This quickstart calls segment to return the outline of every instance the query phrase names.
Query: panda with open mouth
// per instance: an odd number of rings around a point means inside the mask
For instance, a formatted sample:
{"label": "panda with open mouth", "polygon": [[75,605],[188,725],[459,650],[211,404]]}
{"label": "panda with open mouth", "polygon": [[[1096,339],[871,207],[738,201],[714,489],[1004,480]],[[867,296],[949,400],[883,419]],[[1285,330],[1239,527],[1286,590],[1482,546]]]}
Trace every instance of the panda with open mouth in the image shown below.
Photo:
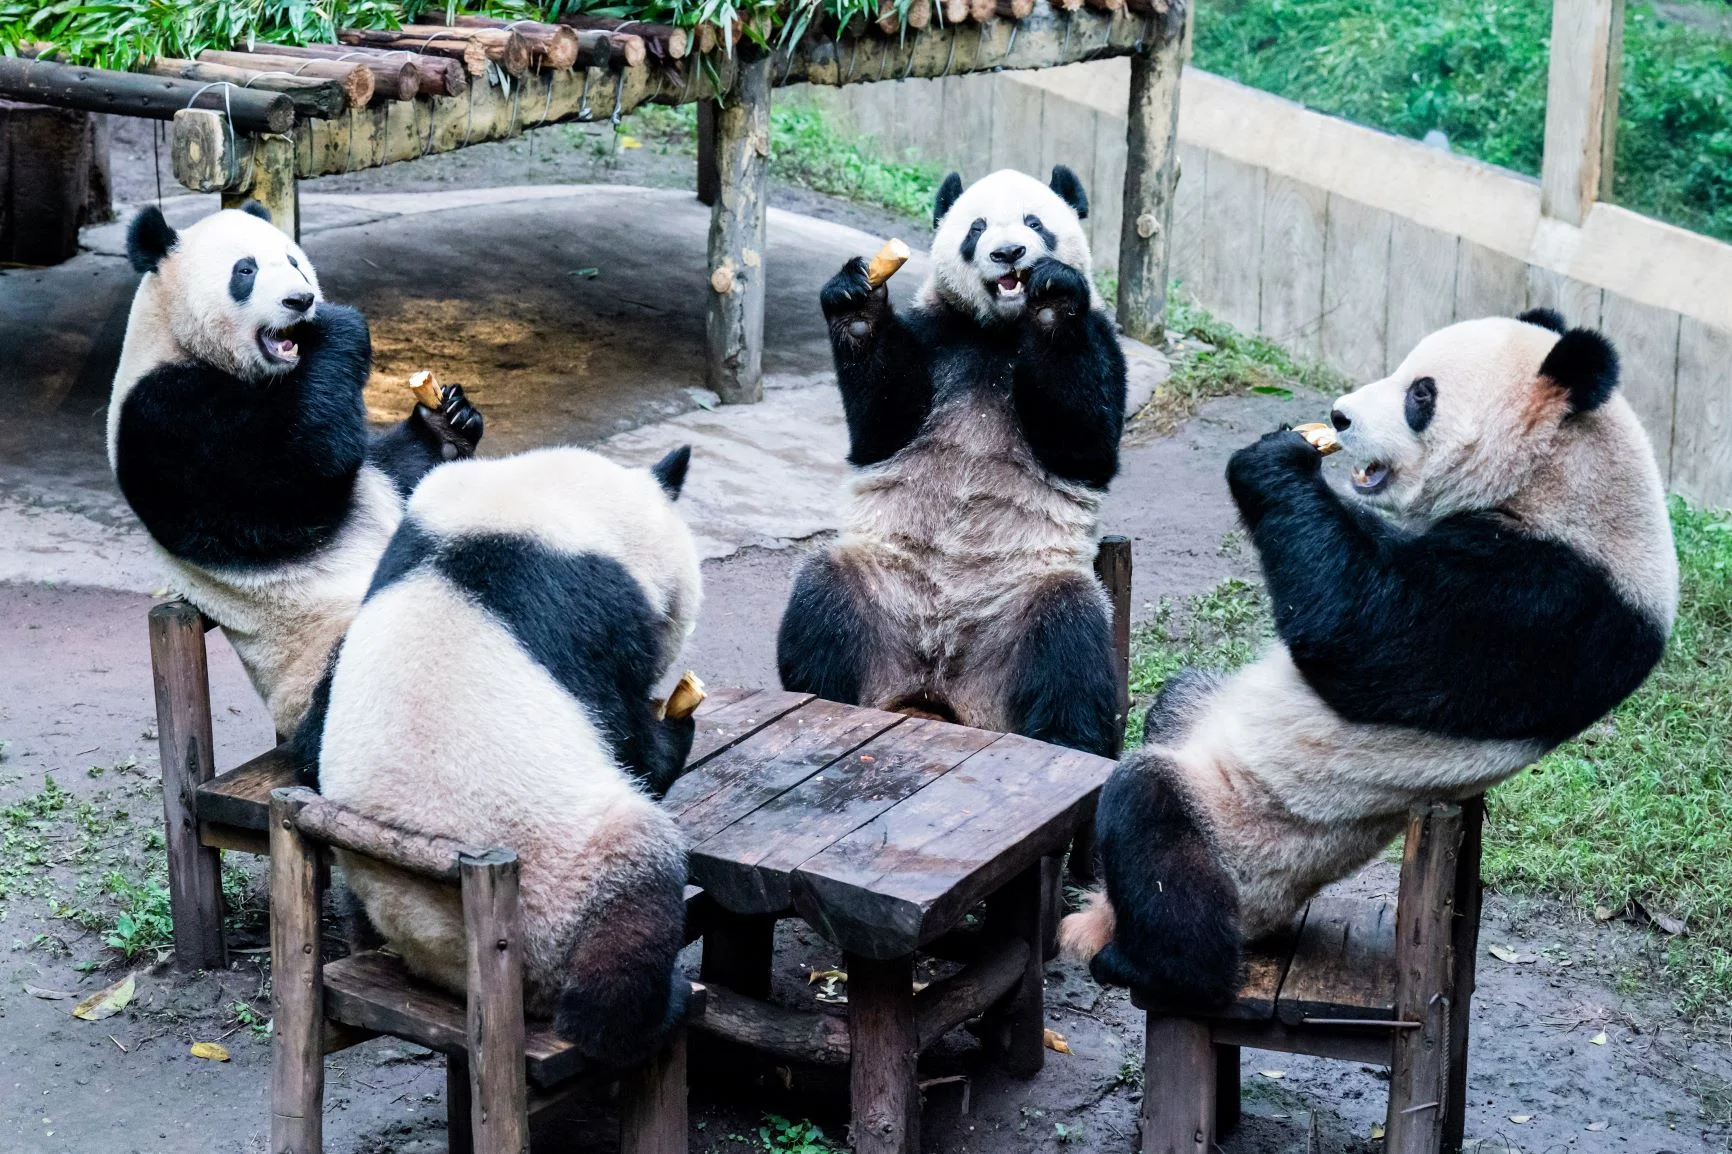
{"label": "panda with open mouth", "polygon": [[1014,733],[1111,756],[1118,734],[1107,600],[1092,570],[1100,500],[1117,470],[1127,373],[1116,333],[1091,283],[1091,256],[1082,225],[1088,202],[1076,175],[1059,165],[1047,183],[1009,169],[988,175],[965,190],[957,173],[947,177],[937,196],[930,272],[913,309],[899,314],[859,259],[845,266],[821,291],[850,438],[854,493],[841,538],[799,568],[780,628],[777,660],[784,687],[828,698]]}
{"label": "panda with open mouth", "polygon": [[271,225],[268,210],[251,202],[176,231],[153,205],[141,211],[128,229],[128,257],[143,276],[133,302],[108,410],[108,456],[119,487],[150,535],[169,572],[169,586],[221,626],[269,709],[279,735],[291,733],[304,714],[333,649],[358,607],[412,488],[433,466],[472,454],[484,430],[482,419],[457,386],[447,387],[438,412],[418,405],[410,417],[381,434],[369,433],[363,391],[372,365],[368,325],[357,311],[325,301],[314,268],[298,244]]}

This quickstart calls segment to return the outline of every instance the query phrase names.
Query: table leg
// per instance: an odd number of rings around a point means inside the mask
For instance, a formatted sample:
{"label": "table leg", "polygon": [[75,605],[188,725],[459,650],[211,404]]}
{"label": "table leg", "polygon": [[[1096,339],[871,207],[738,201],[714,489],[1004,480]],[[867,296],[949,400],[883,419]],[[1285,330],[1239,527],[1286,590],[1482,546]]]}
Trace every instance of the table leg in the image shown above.
{"label": "table leg", "polygon": [[885,961],[845,953],[849,992],[851,1123],[851,1143],[855,1154],[916,1154],[920,1149],[920,1105],[917,1077],[918,1045],[914,1014],[912,955]]}
{"label": "table leg", "polygon": [[1044,969],[1049,907],[1055,897],[1051,882],[1058,872],[1056,859],[1044,859],[1024,871],[987,900],[988,933],[1016,937],[1028,943],[1030,950],[1022,979],[994,1014],[1000,1029],[991,1032],[1004,1040],[1006,1066],[1014,1076],[1031,1077],[1040,1071],[1044,1063]]}
{"label": "table leg", "polygon": [[446,1096],[449,1154],[474,1154],[472,1119],[472,1104],[469,1067],[466,1054],[454,1053],[446,1056]]}
{"label": "table leg", "polygon": [[716,908],[708,918],[704,929],[700,981],[721,986],[741,995],[760,1000],[768,998],[770,990],[774,932],[776,921],[775,915],[736,915]]}
{"label": "table leg", "polygon": [[1144,1093],[1141,1115],[1141,1154],[1205,1154],[1215,1149],[1216,1088],[1217,1064],[1208,1025],[1187,1019],[1158,1017],[1152,1014],[1147,1018]]}

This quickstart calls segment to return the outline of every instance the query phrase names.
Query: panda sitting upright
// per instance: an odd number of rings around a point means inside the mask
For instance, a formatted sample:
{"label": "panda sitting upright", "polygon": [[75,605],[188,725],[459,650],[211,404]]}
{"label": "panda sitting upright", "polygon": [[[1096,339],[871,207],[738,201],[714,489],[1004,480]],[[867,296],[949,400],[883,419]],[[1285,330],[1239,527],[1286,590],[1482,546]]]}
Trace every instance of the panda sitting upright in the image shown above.
{"label": "panda sitting upright", "polygon": [[474,453],[483,421],[456,386],[447,388],[438,413],[424,407],[384,434],[370,438],[362,393],[370,371],[370,334],[359,312],[323,301],[315,271],[297,244],[270,224],[268,211],[251,202],[241,210],[223,210],[177,232],[154,206],[142,210],[129,227],[128,250],[133,267],[144,273],[132,306],[108,412],[108,454],[120,488],[169,566],[173,588],[223,628],[281,733],[290,733],[303,715],[333,647],[356,610],[414,483],[437,463]]}
{"label": "panda sitting upright", "polygon": [[[461,461],[434,472],[416,489],[318,697],[294,738],[302,763],[316,762],[323,795],[400,828],[520,854],[525,1005],[598,1064],[625,1065],[652,1052],[683,1008],[689,987],[674,977],[674,959],[684,941],[685,844],[672,816],[655,802],[684,769],[695,723],[656,716],[649,696],[694,624],[702,595],[696,549],[674,505],[686,472],[690,448],[678,449],[650,470],[627,469],[585,450],[554,447],[502,459]],[[412,972],[461,993],[466,973],[463,915],[458,891],[340,851],[337,859],[371,926],[400,954]]]}
{"label": "panda sitting upright", "polygon": [[1617,388],[1617,356],[1603,337],[1542,311],[1459,323],[1424,338],[1392,375],[1337,399],[1331,414],[1351,476],[1339,494],[1324,477],[1321,452],[1298,431],[1273,432],[1231,457],[1226,480],[1260,556],[1280,640],[1256,662],[1225,678],[1186,672],[1170,679],[1148,715],[1146,745],[1119,765],[1103,791],[1096,821],[1106,894],[1063,924],[1068,953],[1088,958],[1099,982],[1140,988],[1152,1003],[1180,1012],[1222,1005],[1235,994],[1242,943],[1283,929],[1318,888],[1357,869],[1399,833],[1413,804],[1476,796],[1588,727],[1636,689],[1659,660],[1676,614],[1678,572],[1660,474],[1643,428]]}
{"label": "panda sitting upright", "polygon": [[838,701],[949,719],[1111,756],[1118,730],[1107,600],[1092,571],[1099,501],[1117,470],[1127,373],[1116,335],[1091,286],[1091,256],[1081,225],[1088,203],[1076,175],[1058,165],[1048,185],[1014,170],[997,171],[964,190],[958,174],[947,176],[937,196],[930,273],[914,310],[897,315],[884,287],[872,288],[864,260],[852,260],[821,291],[856,468],[852,506],[840,540],[799,568],[778,636],[778,662],[783,686]]}

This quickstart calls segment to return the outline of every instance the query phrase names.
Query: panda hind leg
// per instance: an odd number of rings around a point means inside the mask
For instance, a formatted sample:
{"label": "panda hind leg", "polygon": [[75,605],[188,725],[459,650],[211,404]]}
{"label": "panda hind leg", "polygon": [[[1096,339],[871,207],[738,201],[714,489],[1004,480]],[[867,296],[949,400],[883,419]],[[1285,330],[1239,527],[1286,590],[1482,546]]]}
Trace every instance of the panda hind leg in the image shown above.
{"label": "panda hind leg", "polygon": [[872,647],[871,610],[848,566],[830,551],[809,557],[797,570],[790,597],[779,627],[777,642],[777,664],[783,688],[846,704],[859,704]]}
{"label": "panda hind leg", "polygon": [[603,906],[589,914],[568,959],[565,982],[556,1002],[553,1028],[591,1064],[615,1070],[636,1064],[656,1054],[670,1029],[684,1018],[690,987],[676,970],[676,957],[684,942],[683,861],[677,858],[669,863],[642,863],[633,882],[617,888]]}
{"label": "panda hind leg", "polygon": [[1029,611],[1019,618],[1020,635],[1010,648],[1010,669],[1005,681],[1004,717],[1010,731],[1035,739],[1108,757],[1114,756],[1119,740],[1118,698],[1109,623],[1093,580],[1067,574],[1045,586],[1032,597]]}
{"label": "panda hind leg", "polygon": [[1236,886],[1218,862],[1184,795],[1171,783],[1177,767],[1165,757],[1146,752],[1131,755],[1117,767],[1104,787],[1097,812],[1097,842],[1109,899],[1115,916],[1114,940],[1091,959],[1091,973],[1100,984],[1136,988],[1152,1008],[1187,1013],[1218,1009],[1230,1003],[1240,986],[1243,954]]}
{"label": "panda hind leg", "polygon": [[1177,671],[1167,678],[1153,703],[1146,712],[1144,724],[1144,744],[1173,744],[1180,741],[1205,710],[1208,702],[1222,682],[1221,676],[1212,672],[1186,668]]}

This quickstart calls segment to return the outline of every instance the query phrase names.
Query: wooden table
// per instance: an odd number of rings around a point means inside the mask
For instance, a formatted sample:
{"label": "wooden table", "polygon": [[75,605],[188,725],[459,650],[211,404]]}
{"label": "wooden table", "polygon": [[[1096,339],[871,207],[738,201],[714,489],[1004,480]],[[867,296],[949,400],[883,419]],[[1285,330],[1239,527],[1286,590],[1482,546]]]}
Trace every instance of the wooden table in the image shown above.
{"label": "wooden table", "polygon": [[[701,707],[689,769],[665,799],[691,841],[692,927],[704,937],[702,978],[710,992],[694,1029],[749,1044],[780,1057],[850,1066],[854,1149],[861,1154],[919,1150],[918,1052],[948,1030],[985,1013],[1013,1071],[1033,1075],[1044,1060],[1042,970],[1061,853],[1087,816],[1114,762],[1023,738],[830,702],[780,690],[717,689]],[[796,1011],[768,1002],[774,923],[798,915],[844,951],[849,1001],[845,1015]],[[275,751],[197,787],[195,806],[201,846],[263,851],[270,789],[290,783],[287,760]],[[958,973],[914,992],[915,952],[929,950],[966,963]],[[979,928],[964,925],[965,915],[985,902]]]}

